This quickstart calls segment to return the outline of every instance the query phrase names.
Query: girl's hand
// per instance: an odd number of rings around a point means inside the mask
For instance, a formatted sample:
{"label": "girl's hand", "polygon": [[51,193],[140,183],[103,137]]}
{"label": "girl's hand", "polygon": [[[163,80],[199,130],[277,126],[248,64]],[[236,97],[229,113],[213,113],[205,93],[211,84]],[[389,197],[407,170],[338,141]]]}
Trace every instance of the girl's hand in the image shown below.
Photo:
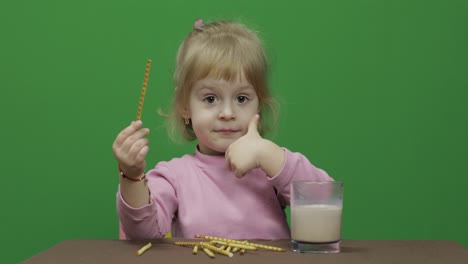
{"label": "girl's hand", "polygon": [[270,177],[277,175],[283,167],[285,160],[285,153],[283,149],[271,141],[261,137],[257,129],[259,116],[257,113],[250,122],[247,133],[231,144],[226,151],[225,156],[228,169],[233,170],[237,177],[241,177],[251,170],[255,168],[259,167]]}
{"label": "girl's hand", "polygon": [[258,132],[257,128],[259,117],[257,113],[251,120],[249,124],[247,133],[243,136],[238,139],[229,146],[225,153],[226,160],[228,169],[233,171],[237,177],[241,177],[245,175],[250,170],[260,166],[259,154],[265,139],[262,138]]}
{"label": "girl's hand", "polygon": [[119,133],[114,142],[112,147],[114,155],[120,166],[122,171],[127,177],[136,178],[143,176],[146,165],[145,158],[149,150],[148,144],[149,140],[145,137],[149,134],[149,129],[145,128],[141,128],[142,122],[139,120],[131,122],[131,124]]}

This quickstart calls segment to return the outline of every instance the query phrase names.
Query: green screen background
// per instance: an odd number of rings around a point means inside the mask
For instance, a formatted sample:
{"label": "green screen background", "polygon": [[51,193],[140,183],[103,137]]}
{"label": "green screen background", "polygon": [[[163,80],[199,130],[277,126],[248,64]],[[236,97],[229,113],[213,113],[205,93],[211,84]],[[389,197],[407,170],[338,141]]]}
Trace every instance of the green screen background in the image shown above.
{"label": "green screen background", "polygon": [[466,196],[468,184],[468,106],[468,1],[355,0],[283,1],[257,1],[247,0],[225,1],[126,1],[122,0],[42,1],[19,1],[1,1],[0,9],[1,164],[1,225],[2,263],[22,261],[66,239],[117,239],[118,227],[115,206],[115,195],[118,182],[117,166],[110,147],[118,132],[135,118],[146,60],[153,59],[142,119],[145,126],[151,129],[148,169],[159,161],[193,152],[194,144],[173,144],[167,137],[158,109],[167,109],[173,89],[172,80],[176,49],[197,18],[214,19],[238,19],[260,32],[271,62],[271,86],[281,105],[280,127],[271,137],[277,144],[305,154],[313,164],[326,170],[332,177],[345,183],[343,239],[449,239],[468,246],[468,209]]}

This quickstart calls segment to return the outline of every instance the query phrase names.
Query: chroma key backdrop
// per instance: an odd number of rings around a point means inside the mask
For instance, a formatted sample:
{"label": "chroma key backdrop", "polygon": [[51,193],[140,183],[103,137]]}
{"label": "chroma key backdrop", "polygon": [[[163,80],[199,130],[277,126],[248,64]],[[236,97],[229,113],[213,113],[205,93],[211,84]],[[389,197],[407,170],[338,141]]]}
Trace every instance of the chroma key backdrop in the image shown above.
{"label": "chroma key backdrop", "polygon": [[158,162],[194,152],[195,143],[177,144],[170,141],[158,110],[167,110],[174,90],[172,79],[177,48],[196,20],[237,19],[258,31],[265,44],[270,64],[270,85],[281,106],[278,130],[267,136],[280,145],[305,154],[313,164],[325,170],[335,179],[344,182],[343,239],[421,239],[454,240],[468,247],[468,212],[467,208],[468,170],[468,2],[453,0],[358,0],[270,1],[266,0],[208,1],[126,1],[122,0],[42,1],[25,0],[21,1],[3,1],[0,5],[0,40],[1,174],[1,203],[0,232],[2,263],[20,262],[66,239],[118,239],[118,228],[115,201],[119,175],[111,147],[118,132],[136,118],[146,63],[149,58],[152,62],[141,119],[151,131],[147,170]]}

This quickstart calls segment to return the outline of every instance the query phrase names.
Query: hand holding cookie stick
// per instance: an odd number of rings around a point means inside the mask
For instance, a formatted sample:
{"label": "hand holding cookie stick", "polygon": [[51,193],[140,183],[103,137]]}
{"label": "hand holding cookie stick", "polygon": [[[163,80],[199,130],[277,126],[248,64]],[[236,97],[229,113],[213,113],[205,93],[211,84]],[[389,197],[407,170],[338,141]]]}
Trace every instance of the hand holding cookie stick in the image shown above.
{"label": "hand holding cookie stick", "polygon": [[144,77],[142,89],[139,103],[137,115],[136,120],[140,120],[141,118],[141,117],[143,106],[146,90],[149,77],[150,69],[152,60],[148,59],[146,64],[146,68]]}
{"label": "hand holding cookie stick", "polygon": [[147,59],[146,68],[140,99],[136,121],[132,121],[126,128],[120,131],[114,142],[112,147],[114,155],[117,161],[121,177],[120,187],[120,191],[126,202],[133,207],[140,207],[149,203],[149,195],[148,188],[145,183],[145,171],[146,163],[145,159],[149,150],[148,143],[149,141],[146,136],[150,133],[148,128],[142,128],[141,116],[149,75],[151,63],[151,60]]}

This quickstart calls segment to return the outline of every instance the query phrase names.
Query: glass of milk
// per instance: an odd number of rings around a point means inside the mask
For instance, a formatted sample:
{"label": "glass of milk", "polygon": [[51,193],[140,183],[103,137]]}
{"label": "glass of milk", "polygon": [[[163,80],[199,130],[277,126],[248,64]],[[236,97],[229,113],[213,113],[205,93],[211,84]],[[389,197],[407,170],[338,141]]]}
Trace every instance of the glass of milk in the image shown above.
{"label": "glass of milk", "polygon": [[303,253],[336,253],[340,252],[342,214],[343,196],[343,182],[338,182],[292,181],[291,186],[290,206],[291,208],[291,227],[292,251]]}

